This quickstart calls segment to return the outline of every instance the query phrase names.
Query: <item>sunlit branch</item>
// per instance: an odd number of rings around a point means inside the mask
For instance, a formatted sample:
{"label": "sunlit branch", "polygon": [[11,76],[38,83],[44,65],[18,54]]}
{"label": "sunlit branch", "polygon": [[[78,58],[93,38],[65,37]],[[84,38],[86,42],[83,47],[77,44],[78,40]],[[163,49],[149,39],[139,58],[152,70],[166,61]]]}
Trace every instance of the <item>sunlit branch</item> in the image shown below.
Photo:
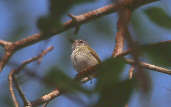
{"label": "sunlit branch", "polygon": [[48,48],[43,51],[37,56],[27,60],[22,63],[19,67],[15,69],[10,72],[8,77],[9,83],[9,88],[12,98],[13,101],[15,106],[18,107],[19,107],[19,104],[16,98],[13,87],[13,83],[15,83],[16,88],[19,93],[20,96],[23,101],[25,106],[30,107],[31,107],[31,104],[29,100],[28,101],[21,89],[15,77],[15,74],[20,72],[26,65],[34,61],[38,60],[48,53],[50,51],[54,48],[52,46]]}

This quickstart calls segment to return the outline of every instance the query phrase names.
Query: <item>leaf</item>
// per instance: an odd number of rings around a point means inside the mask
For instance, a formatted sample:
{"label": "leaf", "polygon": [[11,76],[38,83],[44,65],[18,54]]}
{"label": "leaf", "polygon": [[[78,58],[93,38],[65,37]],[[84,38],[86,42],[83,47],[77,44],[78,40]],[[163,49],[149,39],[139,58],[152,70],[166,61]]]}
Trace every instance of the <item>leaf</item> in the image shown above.
{"label": "leaf", "polygon": [[99,94],[100,97],[98,102],[93,106],[98,107],[110,107],[114,106],[119,107],[123,107],[127,102],[130,96],[132,91],[133,91],[134,84],[134,80],[127,80],[121,81],[120,79],[122,71],[123,71],[125,61],[121,58],[111,58],[106,60],[102,63],[102,64],[97,67],[98,75],[97,80],[98,78],[97,87],[96,85],[96,90]]}
{"label": "leaf", "polygon": [[119,82],[110,86],[111,87],[104,87],[100,94],[100,98],[98,102],[95,106],[96,107],[114,107],[112,106],[120,107],[124,107],[127,103],[130,97],[132,92],[133,92],[135,81],[133,80],[126,80]]}
{"label": "leaf", "polygon": [[52,67],[47,73],[44,78],[44,82],[48,85],[48,87],[50,86],[57,87],[57,88],[67,92],[77,92],[75,91],[83,92],[87,94],[91,92],[87,90],[80,86],[82,85],[76,81],[72,81],[74,80],[71,78],[62,71],[56,67]]}
{"label": "leaf", "polygon": [[55,34],[56,30],[58,30],[62,27],[61,24],[62,26],[61,20],[64,14],[66,14],[74,5],[83,3],[87,2],[91,2],[96,0],[78,0],[74,1],[70,0],[50,0],[49,3],[49,14],[47,16],[43,16],[38,19],[37,24],[37,25],[39,29],[42,33],[42,34],[46,36]]}
{"label": "leaf", "polygon": [[55,17],[51,17],[50,15],[46,16],[41,16],[37,21],[37,27],[39,28],[40,32],[42,32],[43,35],[47,37],[50,35],[53,35],[56,31],[57,29],[61,28],[61,24],[60,17],[56,18]]}
{"label": "leaf", "polygon": [[171,63],[171,57],[170,59],[171,51],[171,44],[169,43],[165,44],[163,44],[152,46],[150,46],[144,49],[144,51],[152,61],[154,64],[162,65],[165,66],[169,66],[167,67],[171,66],[170,61]]}
{"label": "leaf", "polygon": [[150,20],[159,26],[163,27],[167,29],[170,29],[171,27],[171,17],[169,17],[165,11],[161,8],[157,7],[151,7],[149,8],[148,8],[145,10],[144,11],[146,15],[150,18]]}
{"label": "leaf", "polygon": [[119,81],[120,77],[121,72],[122,73],[124,65],[124,62],[122,58],[110,58],[106,60],[103,63],[98,66],[97,67],[98,75],[97,80],[98,78],[98,82],[96,87],[98,90],[102,90],[100,89],[106,86],[110,86],[112,84],[117,83],[115,82]]}

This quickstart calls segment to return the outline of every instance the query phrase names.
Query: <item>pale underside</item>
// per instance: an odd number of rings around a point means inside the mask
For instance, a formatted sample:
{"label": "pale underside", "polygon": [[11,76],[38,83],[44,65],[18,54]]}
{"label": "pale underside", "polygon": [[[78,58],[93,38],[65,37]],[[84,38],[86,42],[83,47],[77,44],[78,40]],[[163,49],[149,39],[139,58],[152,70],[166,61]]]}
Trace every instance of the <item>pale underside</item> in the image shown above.
{"label": "pale underside", "polygon": [[99,62],[94,56],[94,54],[93,56],[89,49],[84,46],[80,46],[82,47],[78,47],[72,52],[71,57],[72,63],[77,72],[78,72],[82,71],[91,66],[93,66],[99,63]]}

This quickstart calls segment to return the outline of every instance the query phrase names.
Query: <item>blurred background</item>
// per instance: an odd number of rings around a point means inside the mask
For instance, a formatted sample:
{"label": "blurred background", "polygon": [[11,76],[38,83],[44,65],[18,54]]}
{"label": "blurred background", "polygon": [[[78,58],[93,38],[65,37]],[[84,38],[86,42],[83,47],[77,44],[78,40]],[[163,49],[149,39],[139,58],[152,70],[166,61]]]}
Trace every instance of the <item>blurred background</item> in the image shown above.
{"label": "blurred background", "polygon": [[[76,73],[73,68],[70,59],[71,51],[71,44],[70,39],[82,39],[87,41],[98,54],[102,60],[109,58],[112,54],[115,45],[114,40],[117,31],[116,26],[118,17],[116,13],[112,13],[112,14],[99,18],[82,25],[78,33],[79,34],[74,34],[74,29],[70,29],[51,38],[20,50],[12,57],[4,69],[0,74],[0,105],[3,107],[12,107],[13,105],[8,86],[8,75],[11,70],[14,69],[24,61],[34,56],[38,55],[41,51],[49,46],[54,46],[54,50],[43,57],[41,64],[35,62],[28,65],[17,77],[27,98],[32,101],[49,92],[59,86],[55,84],[65,84],[64,87],[68,87],[74,90],[74,92],[70,94],[65,94],[58,97],[51,101],[48,105],[48,107],[84,107],[96,105],[96,107],[101,100],[101,94],[95,91],[97,81],[94,79],[86,83],[81,87],[74,89],[68,81],[75,77]],[[88,12],[112,3],[110,0],[79,0],[74,3],[68,0],[58,1],[60,0],[0,0],[0,39],[10,41],[16,41],[41,31],[49,35],[51,29],[55,27],[60,27],[60,25],[70,19],[67,14],[79,15],[83,13]],[[171,9],[171,0],[162,0],[143,6],[137,9],[133,12],[130,24],[129,29],[135,41],[136,41],[140,44],[148,44],[171,39]],[[123,100],[123,104],[128,101],[129,107],[170,107],[171,103],[171,87],[170,85],[171,79],[169,75],[152,71],[145,70],[150,79],[149,82],[151,84],[149,92],[145,93],[133,86],[130,92],[126,88],[122,91],[127,93],[125,94],[121,92],[119,87],[116,91],[119,96],[128,96],[128,98]],[[171,69],[171,44],[163,47],[157,47],[150,51],[145,51],[141,57],[142,61]],[[121,77],[124,80],[128,78],[129,65],[125,65],[122,69]],[[2,57],[4,51],[2,47],[0,49],[0,56]],[[60,77],[61,75],[66,77],[67,79]],[[19,102],[22,104],[21,100],[18,96]],[[120,70],[120,68],[115,68]],[[114,105],[118,107],[120,106]]]}

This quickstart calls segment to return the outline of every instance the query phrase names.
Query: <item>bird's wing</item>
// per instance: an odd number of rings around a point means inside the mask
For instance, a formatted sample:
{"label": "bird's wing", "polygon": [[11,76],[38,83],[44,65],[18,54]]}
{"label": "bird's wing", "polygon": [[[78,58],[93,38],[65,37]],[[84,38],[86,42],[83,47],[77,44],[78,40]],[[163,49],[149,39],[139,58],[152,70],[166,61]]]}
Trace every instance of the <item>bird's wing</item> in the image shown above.
{"label": "bird's wing", "polygon": [[98,55],[97,54],[92,48],[88,47],[91,51],[89,52],[99,61],[97,62],[101,63],[101,61]]}

